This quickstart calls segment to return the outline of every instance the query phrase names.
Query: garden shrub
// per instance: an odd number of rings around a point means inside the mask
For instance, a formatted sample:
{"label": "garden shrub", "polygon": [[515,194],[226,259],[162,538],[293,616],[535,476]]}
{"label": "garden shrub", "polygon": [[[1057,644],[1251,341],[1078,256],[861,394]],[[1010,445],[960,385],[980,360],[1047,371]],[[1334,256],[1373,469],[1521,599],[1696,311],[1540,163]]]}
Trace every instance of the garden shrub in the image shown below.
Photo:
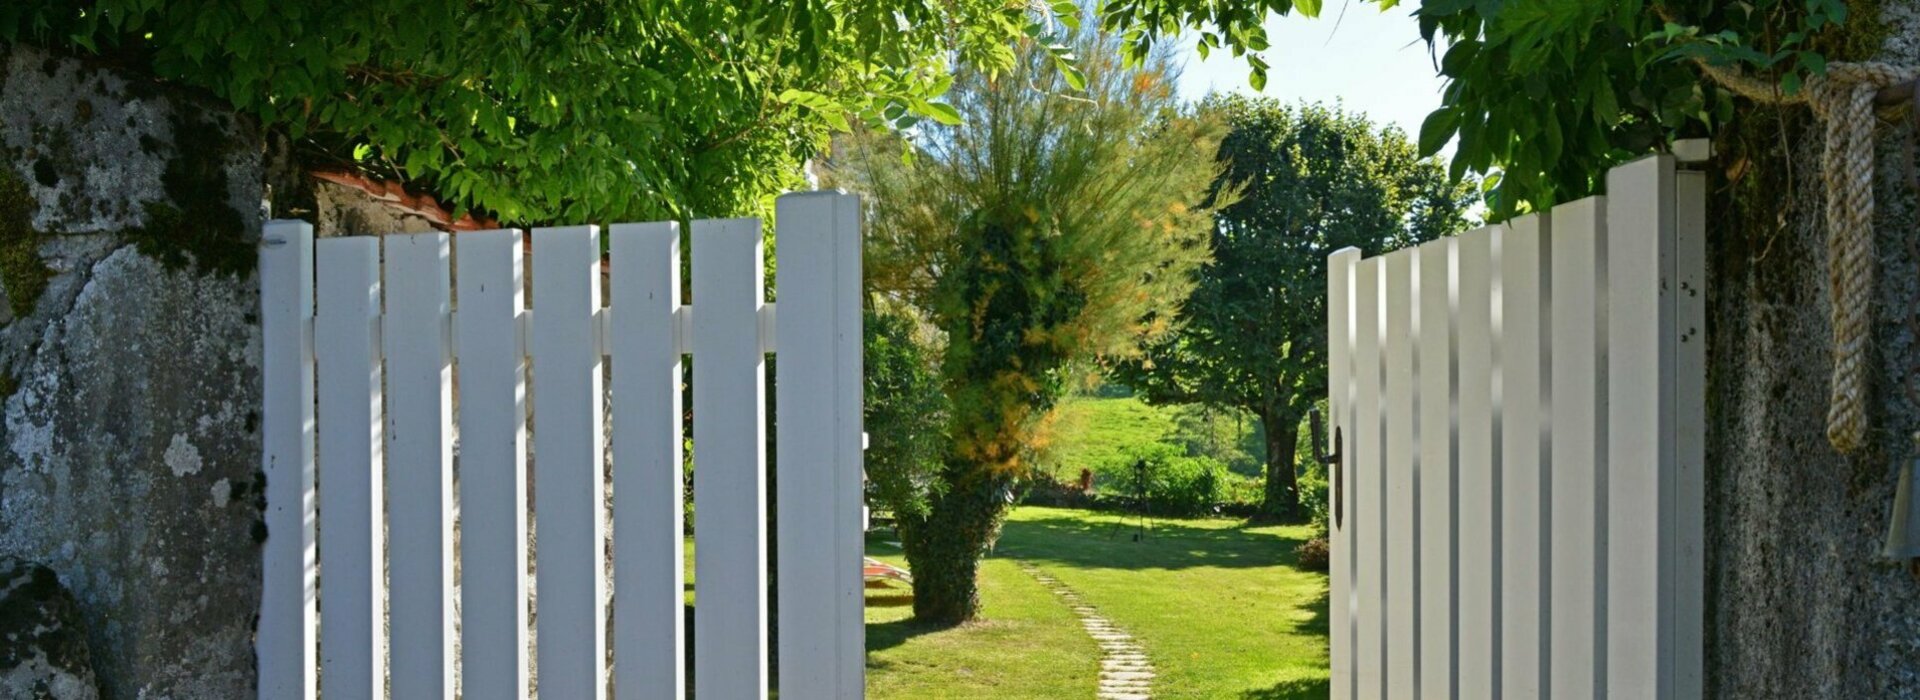
{"label": "garden shrub", "polygon": [[1308,570],[1326,572],[1330,567],[1330,553],[1328,540],[1324,535],[1307,540],[1296,547],[1295,553],[1298,566]]}

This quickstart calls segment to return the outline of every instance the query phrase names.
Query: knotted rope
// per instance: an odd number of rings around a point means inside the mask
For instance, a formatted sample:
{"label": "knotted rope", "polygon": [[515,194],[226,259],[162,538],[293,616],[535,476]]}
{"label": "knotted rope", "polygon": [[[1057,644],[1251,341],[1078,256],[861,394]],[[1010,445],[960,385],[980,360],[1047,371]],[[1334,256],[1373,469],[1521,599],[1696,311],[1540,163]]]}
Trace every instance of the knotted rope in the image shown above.
{"label": "knotted rope", "polygon": [[1806,103],[1825,126],[1825,150],[1821,162],[1821,175],[1825,191],[1833,368],[1827,434],[1830,444],[1843,453],[1851,453],[1865,443],[1867,430],[1866,407],[1872,295],[1876,268],[1872,225],[1874,213],[1874,103],[1879,90],[1920,79],[1920,69],[1876,62],[1828,64],[1825,76],[1814,76],[1800,93],[1788,97],[1771,84],[1701,62],[1704,72],[1735,93],[1760,102],[1779,104]]}

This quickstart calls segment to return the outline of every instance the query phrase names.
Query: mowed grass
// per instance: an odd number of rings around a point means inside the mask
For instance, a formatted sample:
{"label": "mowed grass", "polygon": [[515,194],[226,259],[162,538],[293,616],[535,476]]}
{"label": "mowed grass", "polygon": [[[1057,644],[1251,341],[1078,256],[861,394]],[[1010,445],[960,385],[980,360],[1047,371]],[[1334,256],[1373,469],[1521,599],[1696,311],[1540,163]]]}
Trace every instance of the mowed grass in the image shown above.
{"label": "mowed grass", "polygon": [[1138,638],[1156,668],[1154,698],[1231,699],[1266,700],[1327,697],[1328,691],[1327,652],[1327,576],[1295,568],[1293,548],[1310,533],[1307,525],[1246,526],[1242,521],[1221,519],[1154,519],[1143,541],[1132,541],[1138,519],[1123,520],[1124,528],[1114,529],[1119,514],[1022,506],[1012,512],[990,564],[1011,565],[1010,558],[1031,562],[1071,587],[1109,619]]}
{"label": "mowed grass", "polygon": [[1077,478],[1081,467],[1098,470],[1104,466],[1126,462],[1129,450],[1143,449],[1163,441],[1176,428],[1173,419],[1162,409],[1150,406],[1136,398],[1104,398],[1075,396],[1064,399],[1059,406],[1050,432],[1052,440],[1039,466],[1061,479],[1070,482]]}
{"label": "mowed grass", "polygon": [[[944,629],[912,621],[910,600],[900,589],[869,589],[867,599],[867,697],[875,699],[1018,699],[1091,698],[1097,685],[1098,646],[1082,629],[1073,613],[1056,597],[1006,559],[990,559],[981,563],[980,587],[983,609],[982,620]],[[869,548],[877,559],[904,566],[899,550],[882,546]]]}

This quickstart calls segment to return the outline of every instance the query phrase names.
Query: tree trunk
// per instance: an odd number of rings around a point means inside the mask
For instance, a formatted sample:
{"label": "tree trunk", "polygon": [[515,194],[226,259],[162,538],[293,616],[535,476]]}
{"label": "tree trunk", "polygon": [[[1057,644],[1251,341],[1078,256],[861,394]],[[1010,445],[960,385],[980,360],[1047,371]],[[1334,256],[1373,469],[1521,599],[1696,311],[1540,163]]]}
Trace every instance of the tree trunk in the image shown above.
{"label": "tree trunk", "polygon": [[1009,505],[1007,494],[1010,478],[987,474],[984,469],[967,464],[949,464],[948,477],[953,486],[931,497],[928,515],[924,519],[902,520],[901,536],[913,577],[914,609],[915,619],[940,624],[958,624],[972,619],[980,612],[976,576],[979,560],[996,538]]}
{"label": "tree trunk", "polygon": [[1293,517],[1297,513],[1299,503],[1295,463],[1299,424],[1298,416],[1291,416],[1277,409],[1265,409],[1260,412],[1264,435],[1267,470],[1261,512],[1267,516],[1283,518]]}

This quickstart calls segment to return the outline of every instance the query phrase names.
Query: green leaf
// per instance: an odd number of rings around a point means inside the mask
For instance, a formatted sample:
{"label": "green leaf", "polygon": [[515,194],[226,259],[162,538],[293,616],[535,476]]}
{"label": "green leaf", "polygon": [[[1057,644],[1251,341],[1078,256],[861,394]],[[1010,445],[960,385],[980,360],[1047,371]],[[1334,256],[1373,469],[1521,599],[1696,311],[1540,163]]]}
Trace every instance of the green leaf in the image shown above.
{"label": "green leaf", "polygon": [[925,113],[941,124],[952,126],[960,125],[963,121],[962,116],[952,105],[935,102],[926,104]]}
{"label": "green leaf", "polygon": [[1078,91],[1086,91],[1086,79],[1083,73],[1070,62],[1061,61],[1057,63],[1063,77],[1072,89]]}
{"label": "green leaf", "polygon": [[1322,4],[1321,0],[1295,0],[1295,8],[1303,15],[1310,17],[1319,17],[1322,8]]}
{"label": "green leaf", "polygon": [[1429,114],[1423,121],[1419,136],[1419,153],[1422,158],[1438,153],[1453,136],[1459,127],[1460,119],[1458,113],[1453,108],[1443,107]]}

